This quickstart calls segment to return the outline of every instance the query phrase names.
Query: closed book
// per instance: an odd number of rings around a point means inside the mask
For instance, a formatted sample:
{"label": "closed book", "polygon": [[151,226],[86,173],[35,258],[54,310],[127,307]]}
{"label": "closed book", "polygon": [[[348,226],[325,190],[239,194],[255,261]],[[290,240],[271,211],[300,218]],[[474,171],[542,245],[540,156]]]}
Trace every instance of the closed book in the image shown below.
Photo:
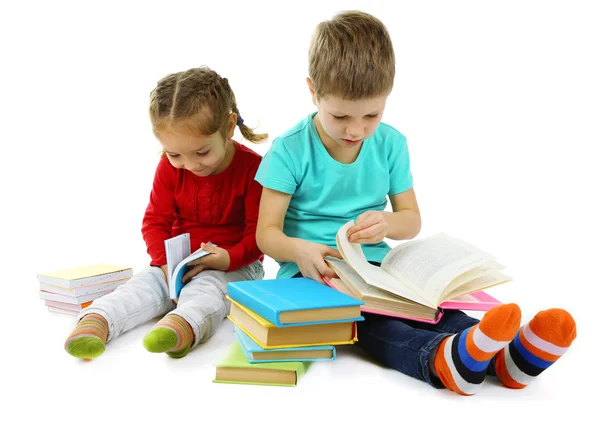
{"label": "closed book", "polygon": [[98,283],[104,283],[113,280],[132,277],[133,273],[133,268],[110,264],[101,263],[92,265],[76,267],[52,272],[38,274],[37,277],[40,283],[48,284],[70,289]]}
{"label": "closed book", "polygon": [[356,321],[339,322],[298,326],[292,326],[278,327],[249,309],[239,304],[228,297],[231,301],[231,308],[228,317],[232,322],[254,340],[258,345],[264,349],[287,348],[307,346],[337,345],[352,344],[356,341]]}
{"label": "closed book", "polygon": [[234,333],[237,340],[242,348],[247,359],[251,363],[278,362],[300,362],[329,361],[334,360],[336,356],[336,351],[334,346],[315,346],[288,348],[274,349],[267,350],[261,347],[249,336],[243,331],[234,325]]}
{"label": "closed book", "polygon": [[360,306],[364,304],[362,301],[331,288],[310,278],[293,278],[289,279],[254,280],[233,282],[228,283],[228,294],[230,298],[239,304],[249,309],[279,327],[341,322],[359,321],[364,319],[360,313]]}
{"label": "closed book", "polygon": [[112,288],[111,290],[94,293],[76,297],[73,297],[42,291],[39,292],[39,297],[44,300],[47,300],[70,304],[79,305],[95,300],[97,298],[101,297],[114,291]]}
{"label": "closed book", "polygon": [[230,346],[227,351],[216,364],[215,378],[212,382],[219,383],[246,384],[259,385],[282,386],[296,386],[299,379],[304,375],[310,364],[309,362],[286,362],[264,363],[250,363],[247,359],[239,343],[235,340]]}
{"label": "closed book", "polygon": [[50,284],[40,283],[40,290],[70,297],[78,297],[104,291],[108,291],[113,290],[127,282],[131,278],[124,278],[95,284],[87,285],[75,288],[65,288]]}

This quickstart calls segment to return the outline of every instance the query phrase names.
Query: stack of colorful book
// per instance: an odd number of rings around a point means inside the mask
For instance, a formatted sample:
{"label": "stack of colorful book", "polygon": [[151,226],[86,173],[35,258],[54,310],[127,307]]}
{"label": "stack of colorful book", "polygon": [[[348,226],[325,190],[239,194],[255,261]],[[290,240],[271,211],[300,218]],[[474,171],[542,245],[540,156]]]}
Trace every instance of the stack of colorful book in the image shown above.
{"label": "stack of colorful book", "polygon": [[356,322],[364,319],[359,310],[363,302],[308,278],[232,282],[228,284],[228,298],[231,302],[231,309],[228,318],[233,322],[236,339],[216,366],[215,382],[295,386],[313,361],[333,361],[336,357],[335,345],[352,344],[357,341]]}
{"label": "stack of colorful book", "polygon": [[37,278],[40,283],[40,298],[44,300],[49,311],[59,313],[76,315],[83,309],[91,304],[93,300],[111,292],[131,278],[133,274],[133,268],[101,263],[97,264],[38,274]]}

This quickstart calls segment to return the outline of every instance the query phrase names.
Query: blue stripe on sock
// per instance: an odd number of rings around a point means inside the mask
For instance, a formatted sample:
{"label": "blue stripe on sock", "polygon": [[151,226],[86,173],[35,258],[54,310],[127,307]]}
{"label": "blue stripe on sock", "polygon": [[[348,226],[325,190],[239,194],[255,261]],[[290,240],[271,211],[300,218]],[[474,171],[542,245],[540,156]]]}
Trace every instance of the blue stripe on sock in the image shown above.
{"label": "blue stripe on sock", "polygon": [[461,362],[470,370],[475,372],[479,372],[485,370],[491,360],[481,362],[476,360],[471,357],[466,348],[466,343],[467,333],[471,330],[466,328],[460,335],[458,345],[458,351]]}
{"label": "blue stripe on sock", "polygon": [[517,335],[513,340],[514,346],[526,361],[538,368],[544,369],[548,367],[553,364],[553,362],[549,362],[539,358],[526,349],[522,344],[520,340],[519,333]]}

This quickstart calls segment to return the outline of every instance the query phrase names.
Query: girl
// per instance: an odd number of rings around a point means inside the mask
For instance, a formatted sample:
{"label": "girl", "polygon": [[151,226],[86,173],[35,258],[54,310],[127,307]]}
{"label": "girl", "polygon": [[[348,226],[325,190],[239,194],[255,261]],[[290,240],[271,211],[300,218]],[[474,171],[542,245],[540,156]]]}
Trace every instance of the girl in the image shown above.
{"label": "girl", "polygon": [[[160,80],[150,96],[150,117],[154,133],[163,148],[142,226],[142,232],[151,260],[150,266],[140,272],[110,294],[97,299],[80,314],[78,324],[65,342],[65,350],[77,358],[90,359],[100,356],[104,352],[106,343],[122,333],[159,316],[165,315],[143,339],[144,345],[149,352],[166,352],[171,358],[183,357],[195,346],[211,337],[228,312],[229,305],[225,298],[228,282],[263,278],[262,255],[256,244],[255,233],[262,187],[253,179],[262,157],[232,139],[236,124],[246,140],[256,143],[266,139],[268,134],[255,134],[244,122],[237,107],[235,96],[227,80],[205,66],[169,75]],[[201,247],[212,254],[189,263],[193,265],[182,281],[187,282],[176,303],[169,298],[164,241],[182,233],[190,233],[192,251]],[[209,241],[218,246],[207,245]]]}

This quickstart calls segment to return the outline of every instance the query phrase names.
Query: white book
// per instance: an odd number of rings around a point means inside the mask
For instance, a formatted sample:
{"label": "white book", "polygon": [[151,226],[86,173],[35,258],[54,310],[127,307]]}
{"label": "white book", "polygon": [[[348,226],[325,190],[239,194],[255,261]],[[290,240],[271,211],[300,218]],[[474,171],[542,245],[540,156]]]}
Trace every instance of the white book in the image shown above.
{"label": "white book", "polygon": [[130,267],[126,267],[110,264],[101,263],[92,265],[78,267],[51,272],[37,274],[38,282],[46,284],[53,285],[64,288],[71,289],[94,284],[100,284],[119,279],[128,278],[133,275],[133,269]]}
{"label": "white book", "polygon": [[[177,299],[181,290],[184,286],[182,279],[186,272],[188,271],[187,264],[192,261],[203,257],[211,253],[207,252],[200,248],[191,254],[190,237],[189,233],[185,233],[169,239],[165,240],[165,248],[167,264],[168,285],[171,299]],[[215,246],[214,244],[209,242],[207,244]]]}
{"label": "white book", "polygon": [[73,304],[60,302],[52,300],[45,300],[45,305],[51,307],[62,309],[71,310],[69,311],[79,312],[84,309],[83,304]]}
{"label": "white book", "polygon": [[39,291],[39,297],[44,300],[48,300],[60,302],[64,303],[75,304],[80,305],[87,302],[92,301],[97,298],[101,297],[114,291],[112,288],[111,290],[99,292],[77,297],[71,297],[44,291]]}
{"label": "white book", "polygon": [[59,286],[42,283],[40,283],[40,290],[70,297],[78,297],[104,291],[113,290],[122,285],[130,279],[129,277],[97,284],[87,285],[75,288],[64,288]]}
{"label": "white book", "polygon": [[48,306],[48,310],[53,313],[63,314],[68,315],[76,316],[80,313],[79,312],[66,309],[59,308],[51,306]]}

